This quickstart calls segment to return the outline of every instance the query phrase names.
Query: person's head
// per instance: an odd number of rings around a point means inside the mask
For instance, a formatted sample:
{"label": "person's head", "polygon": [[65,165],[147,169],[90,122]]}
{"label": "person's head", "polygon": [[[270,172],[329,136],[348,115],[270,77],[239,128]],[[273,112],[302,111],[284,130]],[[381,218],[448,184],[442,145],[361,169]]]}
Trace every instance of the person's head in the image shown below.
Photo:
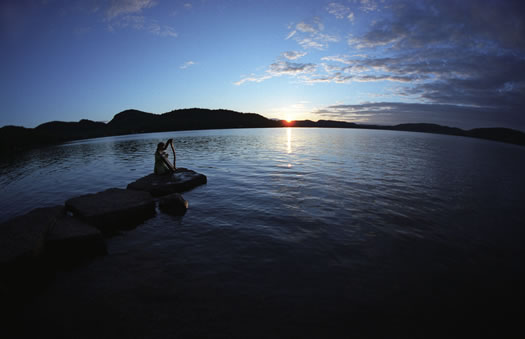
{"label": "person's head", "polygon": [[159,142],[157,147],[157,151],[160,151],[164,149],[164,144],[163,142]]}

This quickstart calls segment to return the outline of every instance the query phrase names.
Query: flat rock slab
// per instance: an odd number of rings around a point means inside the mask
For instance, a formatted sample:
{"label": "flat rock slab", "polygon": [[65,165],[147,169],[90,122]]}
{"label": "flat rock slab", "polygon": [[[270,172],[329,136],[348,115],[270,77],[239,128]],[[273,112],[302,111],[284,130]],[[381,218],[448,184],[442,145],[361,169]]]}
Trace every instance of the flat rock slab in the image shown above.
{"label": "flat rock slab", "polygon": [[147,219],[155,215],[155,204],[151,195],[147,192],[113,188],[109,189],[95,194],[89,194],[70,199],[66,201],[66,208],[76,216],[90,224],[95,226],[103,232],[111,233],[121,229],[130,229],[142,223]]}
{"label": "flat rock slab", "polygon": [[55,206],[53,207],[41,208],[35,209],[24,215],[12,219],[0,225],[0,265],[6,265],[13,264],[19,261],[30,260],[38,256],[43,252],[47,235],[49,230],[60,216],[64,214],[64,210],[63,206]]}
{"label": "flat rock slab", "polygon": [[46,255],[56,263],[63,265],[71,266],[81,261],[97,256],[107,254],[105,242],[100,231],[96,228],[76,218],[66,215],[64,215],[58,218],[47,234],[45,248]]}
{"label": "flat rock slab", "polygon": [[151,174],[141,178],[131,183],[126,187],[130,190],[145,191],[156,197],[162,196],[174,193],[181,193],[192,189],[200,185],[206,184],[207,180],[206,176],[197,172],[183,168],[178,168],[175,173],[164,175]]}

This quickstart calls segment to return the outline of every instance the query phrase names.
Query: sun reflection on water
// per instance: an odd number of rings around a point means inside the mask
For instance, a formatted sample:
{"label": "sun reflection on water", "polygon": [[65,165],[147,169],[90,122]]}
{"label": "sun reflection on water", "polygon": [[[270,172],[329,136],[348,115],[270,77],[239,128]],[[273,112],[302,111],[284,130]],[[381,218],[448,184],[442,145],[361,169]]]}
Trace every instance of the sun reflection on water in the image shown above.
{"label": "sun reflection on water", "polygon": [[291,129],[289,126],[287,129],[286,127],[287,133],[287,153],[292,153],[292,147],[291,143],[292,135]]}

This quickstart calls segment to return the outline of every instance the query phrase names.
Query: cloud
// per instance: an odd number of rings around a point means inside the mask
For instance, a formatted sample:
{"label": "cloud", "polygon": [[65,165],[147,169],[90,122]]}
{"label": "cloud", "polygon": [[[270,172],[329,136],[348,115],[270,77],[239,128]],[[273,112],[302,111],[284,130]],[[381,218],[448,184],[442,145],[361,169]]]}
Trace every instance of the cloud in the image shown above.
{"label": "cloud", "polygon": [[309,76],[304,76],[301,80],[305,83],[309,84],[322,83],[340,83],[338,84],[346,83],[352,80],[353,76],[349,75],[345,75],[340,72],[336,72],[336,73],[328,75],[315,75],[308,77]]}
{"label": "cloud", "polygon": [[332,2],[330,3],[329,3],[326,9],[328,13],[333,15],[338,19],[342,19],[346,18],[353,23],[354,19],[354,14],[350,8],[343,5],[340,3]]}
{"label": "cloud", "polygon": [[251,76],[245,77],[238,81],[234,83],[234,84],[238,86],[243,84],[247,82],[254,82],[259,83],[265,80],[272,78],[273,76],[268,74],[260,76],[257,76],[253,74]]}
{"label": "cloud", "polygon": [[302,22],[301,22],[296,25],[296,29],[301,32],[307,32],[314,33],[318,31],[315,27],[309,24]]}
{"label": "cloud", "polygon": [[425,122],[469,129],[479,127],[490,127],[499,126],[513,128],[525,128],[525,124],[521,125],[515,125],[515,117],[507,116],[502,119],[497,115],[498,111],[490,108],[481,108],[474,106],[416,103],[390,102],[375,102],[350,105],[335,105],[316,110],[312,113],[328,118],[362,123],[394,125],[401,123],[416,123]]}
{"label": "cloud", "polygon": [[138,15],[144,9],[154,7],[157,3],[152,0],[113,0],[105,12],[106,14],[106,21],[108,21],[108,30],[111,31],[118,29],[132,28],[138,30],[142,30],[159,36],[176,38],[178,35],[174,28],[168,25],[161,25],[155,20],[149,19],[143,15]]}
{"label": "cloud", "polygon": [[189,61],[185,62],[182,66],[181,64],[180,69],[186,69],[190,67],[191,66],[197,64],[193,61]]}
{"label": "cloud", "polygon": [[109,7],[106,12],[106,18],[109,20],[121,15],[141,12],[143,9],[152,7],[156,5],[156,2],[153,0],[111,0]]}
{"label": "cloud", "polygon": [[[367,32],[360,36],[349,39],[349,44],[363,48],[390,45],[394,48],[419,48],[452,44],[467,48],[474,47],[480,44],[491,42],[504,48],[525,48],[525,26],[522,14],[525,10],[525,2],[513,0],[507,0],[503,6],[496,6],[492,1],[438,1],[430,4],[423,2],[396,1],[389,9],[389,16],[380,16]],[[367,1],[366,8],[372,8],[371,3]]]}
{"label": "cloud", "polygon": [[304,52],[292,51],[286,51],[288,52],[283,52],[281,55],[285,58],[291,60],[295,60],[300,58],[306,55],[308,53]]}
{"label": "cloud", "polygon": [[285,40],[291,39],[293,36],[294,40],[303,48],[306,49],[315,48],[313,49],[323,50],[329,47],[329,43],[340,41],[338,37],[330,34],[322,33],[325,27],[320,18],[316,17],[309,22],[300,22],[294,26],[288,27],[292,29],[287,36]]}
{"label": "cloud", "polygon": [[161,36],[166,37],[171,37],[175,38],[178,37],[178,33],[170,26],[166,25],[160,25],[155,23],[151,23],[147,28],[148,32]]}
{"label": "cloud", "polygon": [[365,12],[370,12],[374,11],[378,9],[378,5],[377,5],[376,1],[372,0],[360,0],[360,9]]}
{"label": "cloud", "polygon": [[285,75],[295,77],[301,75],[315,72],[317,65],[310,63],[298,63],[280,60],[271,64],[266,71],[264,75],[257,76],[253,74],[238,81],[233,84],[237,85],[241,85],[247,82],[255,82],[259,83],[265,80],[275,77],[279,77]]}
{"label": "cloud", "polygon": [[317,41],[311,38],[304,38],[300,39],[296,39],[296,40],[299,44],[299,45],[305,49],[313,48],[321,50],[325,49],[327,46],[327,44],[323,42]]}
{"label": "cloud", "polygon": [[285,39],[286,40],[287,40],[293,37],[297,32],[296,30],[292,30],[287,36]]}
{"label": "cloud", "polygon": [[173,27],[166,25],[161,25],[153,21],[149,20],[145,16],[132,15],[128,15],[117,18],[113,20],[108,24],[108,28],[110,31],[114,31],[117,29],[121,29],[132,28],[138,30],[142,30],[159,36],[166,37],[172,37],[176,38],[178,34]]}
{"label": "cloud", "polygon": [[269,66],[268,72],[274,76],[289,75],[295,75],[303,73],[311,73],[315,71],[316,65],[309,63],[297,63],[285,61],[277,61]]}
{"label": "cloud", "polygon": [[[334,20],[350,20],[354,13],[361,13],[360,20],[369,19],[371,23],[346,34],[347,52],[341,55],[326,53],[307,67],[308,72],[293,73],[293,68],[283,64],[269,66],[267,73],[253,79],[261,81],[274,76],[272,72],[285,74],[305,84],[372,82],[382,82],[379,91],[366,97],[385,96],[390,100],[405,102],[358,105],[349,110],[349,105],[318,113],[329,114],[360,114],[358,119],[374,119],[387,122],[386,117],[415,122],[430,121],[459,125],[471,118],[471,125],[478,124],[495,126],[499,120],[511,127],[511,120],[518,126],[525,126],[525,115],[522,108],[525,89],[525,3],[517,0],[508,0],[498,5],[488,0],[442,1],[376,0],[341,1],[329,3],[323,7]],[[339,41],[339,36],[332,35],[327,21],[326,30],[319,17],[290,25],[287,39],[294,39],[303,50],[316,49],[322,51]],[[310,54],[310,60],[319,52]],[[283,54],[282,58],[294,61]],[[339,23],[339,27],[348,27]]]}

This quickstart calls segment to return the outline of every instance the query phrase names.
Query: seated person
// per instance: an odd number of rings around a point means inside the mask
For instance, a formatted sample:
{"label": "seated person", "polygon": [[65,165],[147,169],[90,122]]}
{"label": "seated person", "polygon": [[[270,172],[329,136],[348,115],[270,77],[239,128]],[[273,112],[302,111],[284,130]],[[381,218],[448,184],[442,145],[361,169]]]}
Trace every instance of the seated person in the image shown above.
{"label": "seated person", "polygon": [[[169,139],[166,143],[160,142],[157,147],[155,154],[155,160],[154,173],[158,175],[167,174],[174,172],[176,170],[175,166],[171,164],[168,158],[168,154],[165,151],[168,145],[172,144],[172,139]],[[175,162],[175,152],[174,154],[174,164]]]}

